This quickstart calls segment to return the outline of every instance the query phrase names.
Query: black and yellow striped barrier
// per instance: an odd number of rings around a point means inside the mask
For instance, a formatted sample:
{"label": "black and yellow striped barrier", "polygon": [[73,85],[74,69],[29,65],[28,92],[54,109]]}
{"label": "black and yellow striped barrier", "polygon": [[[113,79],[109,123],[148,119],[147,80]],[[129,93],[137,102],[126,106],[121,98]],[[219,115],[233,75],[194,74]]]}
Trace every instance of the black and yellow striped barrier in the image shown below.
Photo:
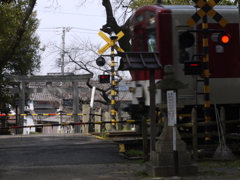
{"label": "black and yellow striped barrier", "polygon": [[59,114],[61,113],[47,113],[49,114],[45,113],[31,114],[27,113],[29,114],[0,114],[0,116],[56,116],[65,115],[69,116],[76,115],[81,116],[86,114],[75,114],[63,113]]}
{"label": "black and yellow striped barrier", "polygon": [[[65,126],[72,125],[70,126],[81,125],[98,124],[115,123],[140,123],[143,121],[139,120],[124,120],[122,121],[109,121],[93,122],[84,122],[68,123],[61,123],[45,124],[30,125],[22,126],[16,126],[4,127],[0,127],[0,129],[11,129],[26,128],[43,127],[47,127],[52,126],[50,127],[57,126]],[[149,122],[150,122],[150,120],[146,120]]]}

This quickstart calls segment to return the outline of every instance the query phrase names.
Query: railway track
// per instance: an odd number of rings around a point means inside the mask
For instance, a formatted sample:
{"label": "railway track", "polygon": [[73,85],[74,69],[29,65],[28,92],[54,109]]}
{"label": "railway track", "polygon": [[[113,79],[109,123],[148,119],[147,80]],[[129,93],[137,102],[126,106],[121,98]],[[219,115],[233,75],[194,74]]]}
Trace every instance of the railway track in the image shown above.
{"label": "railway track", "polygon": [[[123,152],[126,150],[132,149],[136,149],[141,150],[143,146],[142,135],[143,134],[137,133],[134,131],[116,131],[114,132],[109,132],[93,133],[89,133],[92,135],[102,137],[112,141],[118,144],[119,148],[119,152]],[[150,143],[150,138],[148,138],[148,143]]]}

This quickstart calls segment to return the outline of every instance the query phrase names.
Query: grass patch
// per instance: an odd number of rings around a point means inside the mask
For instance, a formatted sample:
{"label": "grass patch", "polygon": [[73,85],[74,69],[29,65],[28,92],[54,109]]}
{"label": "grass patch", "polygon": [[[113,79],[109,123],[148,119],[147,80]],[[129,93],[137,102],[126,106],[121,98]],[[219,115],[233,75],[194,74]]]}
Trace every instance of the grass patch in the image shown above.
{"label": "grass patch", "polygon": [[36,132],[32,132],[32,131],[28,134],[44,134],[42,133]]}
{"label": "grass patch", "polygon": [[142,170],[144,171],[140,171],[136,173],[137,176],[144,177],[151,177],[153,176],[149,176],[146,172],[147,171]]}
{"label": "grass patch", "polygon": [[235,167],[239,167],[240,165],[240,160],[230,161],[216,161],[205,159],[201,159],[203,160],[199,160],[198,163],[199,167],[210,168],[226,167],[232,168]]}
{"label": "grass patch", "polygon": [[100,137],[107,140],[109,139],[109,135],[105,133],[103,133],[98,136]]}
{"label": "grass patch", "polygon": [[134,149],[129,149],[131,150],[127,150],[125,153],[126,156],[131,157],[138,157],[143,156],[144,152],[143,154],[143,151],[136,150]]}
{"label": "grass patch", "polygon": [[217,176],[221,176],[226,175],[226,172],[220,172],[212,170],[207,170],[209,171],[204,171],[199,173],[198,175],[204,175]]}
{"label": "grass patch", "polygon": [[218,164],[218,166],[229,167],[229,168],[238,167],[240,166],[240,160],[235,160],[237,161],[225,161],[217,162]]}

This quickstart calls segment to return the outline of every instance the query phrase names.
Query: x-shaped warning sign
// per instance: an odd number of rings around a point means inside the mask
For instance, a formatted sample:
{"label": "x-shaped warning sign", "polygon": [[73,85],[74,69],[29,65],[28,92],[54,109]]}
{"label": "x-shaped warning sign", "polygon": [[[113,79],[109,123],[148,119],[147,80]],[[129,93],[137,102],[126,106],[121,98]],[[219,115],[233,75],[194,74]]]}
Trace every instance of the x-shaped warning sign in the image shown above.
{"label": "x-shaped warning sign", "polygon": [[102,48],[98,50],[98,53],[101,55],[109,48],[112,46],[114,46],[114,49],[118,51],[124,52],[124,50],[120,48],[120,47],[115,44],[115,42],[122,38],[124,35],[124,34],[121,30],[117,35],[117,39],[113,40],[112,40],[101,31],[97,34],[104,39],[107,43],[107,44],[102,47]]}
{"label": "x-shaped warning sign", "polygon": [[200,9],[189,19],[188,18],[187,24],[191,27],[197,23],[201,18],[207,14],[220,24],[223,27],[225,27],[228,22],[225,18],[224,18],[217,12],[212,8],[221,0],[210,0],[207,2],[206,2],[203,0],[193,0]]}

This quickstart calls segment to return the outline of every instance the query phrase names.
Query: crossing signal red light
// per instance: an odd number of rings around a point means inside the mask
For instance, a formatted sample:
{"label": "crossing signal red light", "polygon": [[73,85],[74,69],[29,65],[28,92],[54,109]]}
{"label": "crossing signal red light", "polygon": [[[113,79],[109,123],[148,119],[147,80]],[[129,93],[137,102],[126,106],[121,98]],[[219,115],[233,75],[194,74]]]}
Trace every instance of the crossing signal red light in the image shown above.
{"label": "crossing signal red light", "polygon": [[99,81],[99,83],[110,83],[110,75],[98,75]]}
{"label": "crossing signal red light", "polygon": [[221,44],[223,46],[227,46],[231,44],[232,40],[231,35],[229,33],[223,32],[225,33],[220,33],[218,37],[218,41],[220,45]]}
{"label": "crossing signal red light", "polygon": [[184,63],[184,67],[185,75],[200,75],[202,72],[202,62],[198,60],[196,61],[185,61]]}

